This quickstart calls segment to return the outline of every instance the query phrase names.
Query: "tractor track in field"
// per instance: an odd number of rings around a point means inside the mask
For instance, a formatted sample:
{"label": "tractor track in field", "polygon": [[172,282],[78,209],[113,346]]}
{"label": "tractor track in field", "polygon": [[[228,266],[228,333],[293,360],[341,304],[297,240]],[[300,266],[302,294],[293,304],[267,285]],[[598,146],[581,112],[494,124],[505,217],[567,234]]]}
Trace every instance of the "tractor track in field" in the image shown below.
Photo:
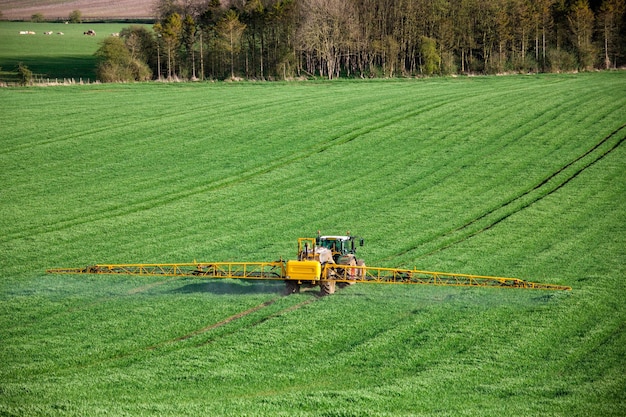
{"label": "tractor track in field", "polygon": [[203,340],[191,345],[186,344],[175,347],[179,344],[233,323],[273,305],[282,299],[289,298],[288,294],[274,298],[235,314],[229,316],[221,320],[180,336],[150,345],[138,348],[111,356],[76,364],[64,366],[54,370],[38,369],[31,374],[44,376],[49,375],[57,376],[64,373],[70,373],[78,369],[84,369],[129,359],[147,353],[161,350],[166,354],[185,347],[198,348],[208,345],[237,332],[247,330],[255,327],[272,319],[297,310],[320,299],[317,295],[293,305],[285,307],[277,311],[264,314],[251,322],[216,335],[208,340]]}
{"label": "tractor track in field", "polygon": [[[317,298],[312,298],[283,309],[264,317],[259,318],[250,324],[241,328],[233,329],[235,330],[219,336],[220,338],[231,334],[243,329],[249,329],[255,327],[272,319],[299,309],[315,301]],[[206,332],[225,325],[235,320],[237,320],[262,308],[272,304],[278,300],[273,300],[272,302],[265,303],[259,308],[249,309],[253,311],[246,311],[232,316],[220,322],[202,329],[201,331],[193,332],[189,337],[185,337],[185,339],[178,339],[175,341],[183,340]],[[201,347],[215,342],[218,338],[210,338],[208,340],[196,345],[196,347]]]}
{"label": "tractor track in field", "polygon": [[[284,295],[269,300],[240,312],[227,317],[215,323],[210,324],[201,328],[185,334],[144,348],[140,350],[118,358],[111,358],[111,360],[124,358],[143,351],[152,351],[175,345],[176,344],[207,333],[211,331],[228,325],[275,304],[280,300],[290,296]],[[196,344],[192,347],[202,347],[215,342],[219,339],[230,335],[239,331],[249,329],[257,326],[272,319],[299,309],[320,299],[316,296],[311,298],[269,314],[264,315],[241,327],[237,327]]]}
{"label": "tractor track in field", "polygon": [[[207,115],[203,112],[210,107],[205,104],[193,106],[186,106],[184,110],[176,111],[170,111],[164,114],[160,113],[151,117],[142,117],[139,121],[131,118],[125,121],[116,121],[115,126],[108,126],[94,127],[90,129],[72,133],[57,138],[33,142],[25,143],[7,147],[0,151],[0,155],[6,155],[12,153],[65,142],[81,138],[100,133],[106,133],[110,136],[112,129],[120,131],[127,127],[142,124],[140,125],[152,126],[156,122],[163,122],[163,120],[182,119],[182,121],[193,120],[197,119],[199,113],[205,116],[218,116],[218,112],[212,111]],[[266,110],[271,107],[276,106],[281,106],[291,103],[297,104],[300,99],[284,100],[277,99],[260,103],[243,104],[236,102],[232,103],[233,110],[226,108],[228,112],[229,117],[235,117],[239,115],[246,114],[253,110],[257,110],[261,105]]]}
{"label": "tractor track in field", "polygon": [[[235,314],[228,317],[218,322],[204,327],[184,335],[163,343],[168,343],[177,342],[189,339],[195,336],[205,333],[209,331],[228,324],[271,305],[278,301],[278,297],[267,301],[251,308]],[[151,350],[158,348],[158,346],[147,348]]]}
{"label": "tractor track in field", "polygon": [[[156,344],[145,348],[144,350],[155,350],[184,341],[188,340],[232,323],[245,317],[262,310],[276,303],[280,300],[289,296],[284,295],[269,300],[240,312],[227,317],[215,323],[210,324],[201,328],[188,333]],[[320,297],[314,297],[306,300],[292,306],[286,307],[278,311],[265,315],[242,327],[239,327],[213,338],[207,340],[195,345],[195,347],[201,347],[214,342],[218,339],[234,333],[243,329],[248,329],[254,327],[272,319],[299,309],[317,300]]]}
{"label": "tractor track in field", "polygon": [[[131,289],[124,293],[107,295],[108,296],[103,296],[87,302],[83,304],[71,306],[59,311],[53,312],[47,315],[45,319],[55,319],[70,314],[80,312],[107,302],[107,301],[121,297],[139,294],[150,290],[158,286],[170,283],[185,278],[183,277],[171,277],[171,278],[143,285]],[[23,321],[19,324],[23,327],[33,326],[36,322],[40,320],[39,318],[34,318],[33,321]]]}
{"label": "tractor track in field", "polygon": [[[267,164],[253,167],[239,174],[228,176],[211,183],[196,183],[176,192],[164,192],[159,195],[147,197],[127,204],[97,209],[90,213],[71,216],[56,222],[31,226],[17,231],[0,236],[0,243],[6,243],[16,240],[27,238],[37,234],[51,233],[90,223],[133,214],[163,206],[193,196],[228,188],[285,167],[328,150],[336,146],[340,146],[353,141],[362,136],[430,111],[434,110],[455,102],[458,97],[462,97],[464,93],[460,92],[443,96],[435,103],[427,106],[415,108],[410,100],[395,107],[391,115],[386,112],[377,115],[376,119],[369,123],[365,123],[354,129],[339,133],[322,142],[314,144],[296,153],[273,161]],[[195,111],[169,113],[166,117],[183,117]],[[280,100],[273,100],[271,104],[285,104]],[[245,108],[256,108],[258,104],[254,103]],[[245,113],[246,110],[238,107],[237,112]],[[405,111],[407,106],[413,107],[412,111]],[[205,109],[204,105],[195,108]],[[136,122],[128,122],[128,126]]]}
{"label": "tractor track in field", "polygon": [[[626,123],[607,136],[586,152],[565,165],[547,177],[537,185],[508,201],[476,218],[449,233],[459,232],[469,227],[499,210],[508,206],[543,187],[574,164],[593,152],[609,140],[613,136],[626,127]],[[555,188],[548,193],[533,201],[533,203],[555,192],[577,176],[587,168],[594,164],[618,147],[626,138],[626,136],[620,140],[611,148],[602,154],[587,165],[577,171],[571,176],[567,178]],[[505,217],[507,217],[519,211],[518,210]]]}
{"label": "tractor track in field", "polygon": [[[177,192],[167,192],[118,207],[100,209],[88,214],[77,215],[57,222],[44,225],[37,225],[0,236],[0,243],[6,243],[40,234],[51,233],[90,223],[122,216],[129,215],[169,204],[182,199],[231,187],[288,166],[297,162],[326,151],[333,147],[344,145],[355,140],[360,137],[402,121],[436,109],[454,102],[456,97],[463,93],[451,94],[434,104],[418,108],[412,111],[404,111],[400,105],[391,116],[386,113],[378,117],[377,121],[365,124],[361,127],[340,133],[323,142],[315,144],[293,155],[289,155],[265,165],[254,167],[240,174],[227,177],[209,184],[204,183],[193,185]],[[406,102],[407,107],[412,103]]]}
{"label": "tractor track in field", "polygon": [[626,130],[626,124],[623,124],[582,154],[578,156],[549,175],[538,184],[479,216],[456,228],[427,242],[420,243],[395,254],[394,257],[404,255],[419,248],[427,243],[436,244],[435,248],[418,255],[415,259],[421,259],[465,241],[492,228],[503,221],[558,191],[586,170],[610,154],[626,141],[626,135],[619,137],[619,133]]}

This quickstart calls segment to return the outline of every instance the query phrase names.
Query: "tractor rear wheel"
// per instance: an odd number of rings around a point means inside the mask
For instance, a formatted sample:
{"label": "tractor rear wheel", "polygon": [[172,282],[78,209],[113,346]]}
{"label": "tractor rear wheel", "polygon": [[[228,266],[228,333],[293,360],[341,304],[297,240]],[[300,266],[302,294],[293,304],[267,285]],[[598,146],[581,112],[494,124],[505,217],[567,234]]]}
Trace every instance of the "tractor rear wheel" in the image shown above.
{"label": "tractor rear wheel", "polygon": [[331,280],[327,281],[324,281],[320,282],[320,286],[321,290],[320,292],[322,296],[330,295],[335,293],[335,286],[336,282]]}
{"label": "tractor rear wheel", "polygon": [[362,267],[364,267],[357,270],[357,276],[362,279],[363,278],[365,277],[366,273],[365,269],[366,265],[364,260],[362,259],[357,259],[357,261],[356,265]]}
{"label": "tractor rear wheel", "polygon": [[[344,270],[344,277],[349,278],[355,278],[360,271],[355,268],[348,268]],[[354,266],[358,265],[358,264],[353,255],[350,255],[341,261],[343,265]],[[355,281],[349,280],[351,281],[338,283],[340,288],[344,288],[355,283]]]}

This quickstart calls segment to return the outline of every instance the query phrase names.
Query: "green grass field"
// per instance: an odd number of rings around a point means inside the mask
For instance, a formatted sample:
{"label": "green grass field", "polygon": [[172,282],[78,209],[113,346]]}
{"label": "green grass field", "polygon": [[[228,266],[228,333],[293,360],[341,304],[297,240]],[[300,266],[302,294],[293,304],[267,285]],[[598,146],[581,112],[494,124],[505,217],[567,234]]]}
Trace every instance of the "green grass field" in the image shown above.
{"label": "green grass field", "polygon": [[[0,81],[11,82],[17,82],[17,67],[20,62],[24,64],[40,79],[53,81],[57,79],[62,82],[64,78],[87,81],[95,81],[95,71],[96,61],[94,54],[100,46],[100,42],[112,33],[118,33],[121,29],[131,25],[122,23],[74,24],[50,23],[10,22],[0,22]],[[94,37],[82,34],[89,29],[93,29],[98,34]],[[20,31],[33,31],[36,35],[20,35]],[[49,31],[53,32],[52,36],[43,34]]]}
{"label": "green grass field", "polygon": [[[594,74],[291,83],[140,84],[0,89],[0,182],[0,415],[5,416],[506,416],[622,416],[626,414],[626,284],[626,72]],[[572,292],[358,284],[321,299],[312,291],[284,297],[280,283],[114,276],[45,275],[45,269],[111,262],[269,261],[294,257],[297,237],[314,235],[318,229],[327,234],[353,233],[367,239],[360,253],[368,264],[512,277],[572,286]]]}

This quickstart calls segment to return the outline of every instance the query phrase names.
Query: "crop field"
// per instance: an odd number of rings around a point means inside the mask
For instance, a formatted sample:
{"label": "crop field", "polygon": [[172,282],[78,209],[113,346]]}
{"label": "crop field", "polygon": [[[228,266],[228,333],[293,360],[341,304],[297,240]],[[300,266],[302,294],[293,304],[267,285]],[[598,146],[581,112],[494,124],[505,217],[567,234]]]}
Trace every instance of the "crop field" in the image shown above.
{"label": "crop field", "polygon": [[100,0],[0,0],[0,11],[2,11],[3,17],[8,20],[29,20],[33,14],[40,13],[49,21],[67,19],[72,11],[80,9],[83,19],[104,18],[144,18],[153,15],[154,0],[119,0],[104,2]]}
{"label": "crop field", "polygon": [[[0,89],[0,211],[0,416],[539,416],[626,416],[626,174],[626,72],[588,74],[292,83],[136,84]],[[46,268],[86,266],[97,263],[156,263],[206,261],[266,261],[294,258],[297,237],[313,236],[319,230],[326,234],[352,233],[366,238],[359,254],[367,264],[509,277],[572,286],[570,291],[357,284],[321,298],[314,289],[284,297],[282,283],[159,277],[45,274]]]}
{"label": "crop field", "polygon": [[[17,67],[20,62],[24,64],[40,79],[55,81],[57,79],[62,82],[64,78],[87,81],[96,81],[95,72],[96,60],[94,54],[100,46],[100,42],[112,33],[118,33],[121,29],[131,25],[122,23],[94,23],[72,24],[50,23],[14,22],[0,22],[0,81],[11,82],[17,81]],[[84,32],[90,29],[96,30],[96,36],[85,36]],[[22,31],[33,31],[35,35],[20,35]],[[44,32],[53,32],[46,36]]]}

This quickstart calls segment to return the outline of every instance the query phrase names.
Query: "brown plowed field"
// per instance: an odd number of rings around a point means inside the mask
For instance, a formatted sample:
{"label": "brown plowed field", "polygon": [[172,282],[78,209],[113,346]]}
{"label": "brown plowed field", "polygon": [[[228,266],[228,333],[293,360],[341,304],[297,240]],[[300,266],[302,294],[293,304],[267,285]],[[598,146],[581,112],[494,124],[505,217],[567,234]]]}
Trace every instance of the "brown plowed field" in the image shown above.
{"label": "brown plowed field", "polygon": [[123,18],[152,18],[154,15],[153,9],[154,9],[155,0],[0,0],[0,10],[4,19],[13,20],[30,20],[32,15],[40,12],[46,20],[67,19],[73,10],[80,10],[82,14],[83,19],[104,18],[120,19]]}

